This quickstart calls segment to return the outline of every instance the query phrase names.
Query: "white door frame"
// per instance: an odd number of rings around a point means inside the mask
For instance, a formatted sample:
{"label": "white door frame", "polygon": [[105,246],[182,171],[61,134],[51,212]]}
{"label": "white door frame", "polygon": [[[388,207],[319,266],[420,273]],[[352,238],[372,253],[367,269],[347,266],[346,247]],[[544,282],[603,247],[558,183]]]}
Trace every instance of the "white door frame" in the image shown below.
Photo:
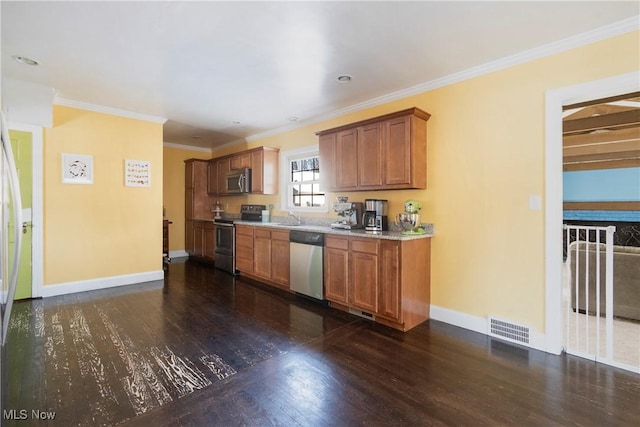
{"label": "white door frame", "polygon": [[22,131],[31,133],[32,139],[32,222],[32,285],[31,294],[32,298],[37,298],[42,296],[43,279],[43,231],[44,226],[43,215],[43,128],[39,126],[10,122],[8,125],[9,130]]}
{"label": "white door frame", "polygon": [[562,173],[562,106],[570,104],[638,91],[640,90],[640,80],[638,71],[612,77],[552,90],[546,92],[545,107],[545,296],[546,304],[545,325],[546,351],[555,354],[559,354],[563,351],[562,328],[562,239],[563,204]]}

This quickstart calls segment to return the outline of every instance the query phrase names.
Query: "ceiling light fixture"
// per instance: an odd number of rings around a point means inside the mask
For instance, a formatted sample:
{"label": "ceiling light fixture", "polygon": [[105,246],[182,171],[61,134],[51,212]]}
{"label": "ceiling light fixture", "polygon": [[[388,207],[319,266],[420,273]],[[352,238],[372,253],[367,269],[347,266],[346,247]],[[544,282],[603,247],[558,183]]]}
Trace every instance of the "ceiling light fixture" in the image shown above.
{"label": "ceiling light fixture", "polygon": [[349,83],[352,79],[353,78],[349,75],[341,75],[337,77],[337,81],[340,83]]}
{"label": "ceiling light fixture", "polygon": [[241,122],[236,120],[235,120],[231,122],[233,125],[237,125],[241,124]]}
{"label": "ceiling light fixture", "polygon": [[32,66],[36,66],[40,64],[39,63],[38,61],[27,57],[15,55],[11,57],[17,61],[26,65]]}
{"label": "ceiling light fixture", "polygon": [[298,122],[299,118],[294,116],[292,116],[287,119],[291,122]]}

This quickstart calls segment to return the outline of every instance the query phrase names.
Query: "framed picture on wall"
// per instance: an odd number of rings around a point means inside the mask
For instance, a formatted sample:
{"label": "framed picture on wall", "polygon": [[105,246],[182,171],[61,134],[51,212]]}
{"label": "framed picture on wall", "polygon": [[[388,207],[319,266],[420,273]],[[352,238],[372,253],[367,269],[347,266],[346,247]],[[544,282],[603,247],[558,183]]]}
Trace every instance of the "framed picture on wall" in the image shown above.
{"label": "framed picture on wall", "polygon": [[134,160],[125,160],[125,186],[130,187],[150,187],[150,161]]}
{"label": "framed picture on wall", "polygon": [[62,182],[66,184],[93,184],[93,157],[89,155],[72,154],[62,153]]}

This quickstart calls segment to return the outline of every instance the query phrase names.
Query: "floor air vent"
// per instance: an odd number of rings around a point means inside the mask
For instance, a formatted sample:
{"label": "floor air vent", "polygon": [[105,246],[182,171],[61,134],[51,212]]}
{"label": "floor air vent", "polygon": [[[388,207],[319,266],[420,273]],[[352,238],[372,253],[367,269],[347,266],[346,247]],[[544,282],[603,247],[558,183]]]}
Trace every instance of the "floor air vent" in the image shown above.
{"label": "floor air vent", "polygon": [[493,317],[489,317],[489,335],[520,344],[530,344],[530,334],[529,327],[515,324],[514,323],[498,319]]}
{"label": "floor air vent", "polygon": [[375,320],[375,316],[373,314],[359,310],[351,308],[349,309],[349,313],[365,318],[371,320]]}

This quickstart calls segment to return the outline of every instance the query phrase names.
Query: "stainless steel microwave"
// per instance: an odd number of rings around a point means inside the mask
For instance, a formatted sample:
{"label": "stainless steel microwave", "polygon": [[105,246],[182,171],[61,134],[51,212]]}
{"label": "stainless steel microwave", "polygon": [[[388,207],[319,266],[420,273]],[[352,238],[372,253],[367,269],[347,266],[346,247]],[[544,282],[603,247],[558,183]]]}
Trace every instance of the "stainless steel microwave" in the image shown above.
{"label": "stainless steel microwave", "polygon": [[228,172],[226,176],[225,192],[229,194],[246,194],[251,193],[251,181],[252,173],[251,169],[247,168],[241,169],[235,169]]}

